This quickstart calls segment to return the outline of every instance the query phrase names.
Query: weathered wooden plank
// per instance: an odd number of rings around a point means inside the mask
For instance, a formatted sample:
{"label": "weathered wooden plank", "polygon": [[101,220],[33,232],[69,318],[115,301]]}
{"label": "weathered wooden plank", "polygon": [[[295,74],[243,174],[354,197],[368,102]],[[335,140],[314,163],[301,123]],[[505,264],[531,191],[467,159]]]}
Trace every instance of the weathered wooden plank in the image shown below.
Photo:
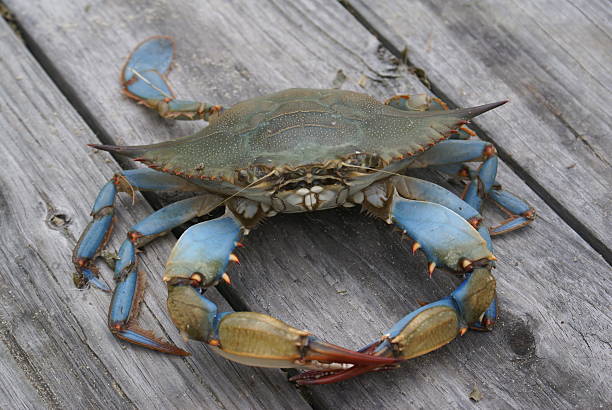
{"label": "weathered wooden plank", "polygon": [[[30,39],[31,46],[81,109],[108,139],[129,143],[149,142],[187,133],[199,126],[191,123],[174,124],[159,120],[107,89],[116,82],[118,65],[134,44],[153,34],[170,34],[178,38],[178,65],[171,78],[180,95],[225,104],[289,86],[328,87],[339,82],[338,69],[347,76],[342,88],[357,89],[363,73],[365,90],[382,99],[395,93],[422,90],[417,80],[389,62],[365,29],[358,24],[335,2],[245,2],[184,5],[179,9],[160,1],[144,9],[133,3],[85,7],[84,3],[72,2],[52,7],[43,2],[30,4],[9,1]],[[483,391],[485,407],[589,407],[612,401],[603,377],[610,371],[609,350],[606,344],[610,312],[599,308],[608,304],[609,268],[598,255],[504,165],[499,180],[515,192],[533,202],[542,216],[535,226],[497,240],[499,289],[503,311],[497,331],[485,335],[471,333],[444,349],[410,362],[399,371],[369,375],[340,385],[309,389],[313,402],[320,407],[470,407],[468,395],[474,384]],[[354,211],[340,210],[314,214],[278,216],[247,237],[248,247],[240,255],[244,265],[232,271],[235,298],[253,310],[264,311],[341,344],[356,347],[379,336],[381,331],[423,300],[436,299],[449,293],[454,282],[442,273],[427,281],[422,257],[410,257],[389,228]]]}
{"label": "weathered wooden plank", "polygon": [[[0,377],[0,408],[25,409],[33,408],[40,409],[45,409],[44,403],[32,385],[30,385],[30,379],[18,362],[20,357],[18,352],[11,352],[7,346],[10,342],[10,336],[8,330],[3,327],[0,327],[0,339],[3,343],[0,346]],[[2,322],[1,326],[5,323],[1,318]],[[15,353],[17,358],[12,357]],[[27,367],[27,361],[24,366]]]}
{"label": "weathered wooden plank", "polygon": [[608,156],[612,149],[611,129],[612,117],[608,108],[612,103],[610,83],[612,84],[610,43],[612,39],[612,11],[607,1],[502,1],[423,1],[409,2],[390,0],[373,3],[361,0],[343,0],[342,2],[359,13],[368,26],[396,50],[408,47],[410,61],[424,70],[435,87],[456,105],[464,106],[505,98],[512,100],[509,107],[483,119],[479,123],[521,176],[563,215],[565,219],[611,262],[612,224],[610,209],[612,202],[612,169]]}
{"label": "weathered wooden plank", "polygon": [[[3,384],[0,407],[101,408],[245,408],[305,408],[309,407],[280,371],[237,367],[196,345],[191,349],[193,356],[185,359],[160,355],[141,349],[124,349],[105,328],[109,296],[94,290],[78,291],[72,283],[71,249],[87,221],[91,201],[101,183],[119,169],[114,162],[91,152],[81,144],[83,140],[97,139],[60,93],[4,22],[0,21],[0,130],[0,154],[3,170],[0,176],[0,242],[0,345],[3,357],[0,373],[0,381],[12,377],[20,384]],[[141,263],[151,279],[143,307],[142,326],[170,336],[175,342],[183,344],[165,315],[164,287],[158,277],[174,240],[165,237],[149,248]],[[118,232],[125,232],[129,225],[152,211],[140,196],[135,207],[120,211]],[[213,293],[214,299],[222,303],[223,299]],[[130,199],[119,202],[129,207]],[[116,238],[114,248],[122,238]]]}

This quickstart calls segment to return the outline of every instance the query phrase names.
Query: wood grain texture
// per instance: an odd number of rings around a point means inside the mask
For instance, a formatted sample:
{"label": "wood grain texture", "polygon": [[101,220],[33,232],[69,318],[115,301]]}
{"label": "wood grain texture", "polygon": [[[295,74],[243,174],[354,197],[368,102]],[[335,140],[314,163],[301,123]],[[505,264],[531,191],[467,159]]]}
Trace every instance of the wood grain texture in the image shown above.
{"label": "wood grain texture", "polygon": [[612,148],[610,107],[612,103],[611,88],[612,81],[610,44],[612,39],[612,10],[606,1],[505,0],[501,2],[488,0],[468,1],[421,0],[412,2],[389,0],[374,3],[361,0],[342,0],[348,7],[353,8],[384,41],[397,50],[408,48],[410,62],[423,69],[438,91],[457,105],[464,106],[507,98],[511,100],[508,108],[478,122],[520,175],[535,189],[611,262],[612,222],[610,211],[612,204],[612,169],[609,157]]}
{"label": "wood grain texture", "polygon": [[[31,385],[25,373],[21,371],[18,361],[21,357],[21,352],[9,349],[7,339],[10,340],[10,335],[8,329],[1,328],[0,339],[3,343],[0,344],[0,374],[0,408],[25,409],[35,408],[36,409],[44,409],[45,407],[38,399],[35,388]],[[34,402],[31,398],[36,398]]]}
{"label": "wood grain texture", "polygon": [[[0,179],[0,242],[0,347],[3,359],[0,368],[1,392],[0,406],[4,408],[180,408],[309,407],[281,371],[237,367],[197,345],[190,347],[193,356],[184,359],[158,355],[143,349],[126,349],[106,329],[106,314],[110,296],[99,291],[75,289],[71,279],[73,268],[69,256],[77,238],[87,222],[91,199],[95,197],[99,184],[119,169],[112,160],[91,152],[82,142],[96,138],[6,25],[0,20],[0,69],[2,86],[0,90],[0,153],[3,169]],[[148,248],[141,265],[149,276],[149,286],[141,317],[142,326],[182,344],[175,329],[165,315],[165,290],[159,276],[174,240],[164,237]],[[125,232],[129,226],[152,211],[146,202],[139,196],[136,206],[129,208],[130,199],[118,201],[128,209],[121,209],[117,232]],[[123,235],[117,235],[111,246],[116,249]],[[104,277],[108,282],[113,275],[106,269]],[[223,300],[213,290],[213,296],[220,304]]]}
{"label": "wood grain texture", "polygon": [[[173,7],[166,1],[93,4],[86,8],[86,2],[7,2],[23,27],[32,50],[82,114],[106,142],[135,143],[158,141],[190,133],[201,124],[165,122],[118,95],[118,67],[134,45],[150,35],[164,34],[177,37],[177,64],[170,78],[179,96],[228,105],[243,99],[294,86],[324,88],[340,84],[344,89],[363,90],[381,99],[397,93],[423,91],[421,83],[404,68],[393,63],[371,35],[338,3],[322,1],[276,2],[211,2]],[[474,406],[467,397],[475,385],[485,394],[479,405],[488,408],[546,408],[593,407],[612,402],[605,375],[610,374],[609,323],[610,266],[503,164],[498,180],[535,205],[541,217],[534,226],[496,239],[497,275],[502,313],[496,330],[489,334],[471,333],[439,351],[408,362],[398,371],[368,375],[342,384],[306,389],[314,406],[324,408],[418,407],[465,408]],[[428,280],[422,255],[412,257],[387,225],[358,214],[357,210],[336,210],[322,213],[278,216],[268,221],[246,238],[247,248],[239,253],[243,264],[230,272],[235,287],[224,290],[233,303],[274,315],[295,326],[305,328],[333,342],[355,348],[380,336],[381,332],[423,300],[431,301],[448,294],[456,283],[441,271]],[[83,333],[110,339],[100,318]],[[147,296],[147,304],[163,304],[163,295],[154,291]],[[150,362],[163,366],[166,356],[142,353]],[[82,196],[93,201],[95,187],[87,187]],[[84,224],[86,211],[75,209],[77,216]],[[132,347],[122,353],[137,361]],[[166,323],[163,311],[154,311],[155,317]],[[95,158],[109,158],[104,154],[89,154]],[[204,349],[190,342],[189,349]],[[484,118],[502,115],[492,111]],[[87,134],[79,140],[91,143]],[[98,187],[106,180],[98,177]]]}

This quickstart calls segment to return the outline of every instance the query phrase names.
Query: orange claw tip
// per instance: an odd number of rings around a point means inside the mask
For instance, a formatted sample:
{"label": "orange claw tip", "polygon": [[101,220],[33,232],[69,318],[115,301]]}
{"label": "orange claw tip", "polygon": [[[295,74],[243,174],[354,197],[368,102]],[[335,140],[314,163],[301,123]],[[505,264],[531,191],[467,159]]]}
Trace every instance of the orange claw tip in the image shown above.
{"label": "orange claw tip", "polygon": [[434,262],[430,262],[428,266],[428,273],[430,278],[431,278],[436,267],[436,263]]}
{"label": "orange claw tip", "polygon": [[235,246],[240,248],[244,248],[246,246],[243,243],[239,242],[235,242]]}
{"label": "orange claw tip", "polygon": [[415,254],[417,250],[421,248],[421,244],[418,242],[414,242],[411,247],[412,253]]}
{"label": "orange claw tip", "polygon": [[216,339],[212,339],[207,343],[210,345],[214,346],[218,346],[220,345],[220,341]]}
{"label": "orange claw tip", "polygon": [[78,265],[80,267],[84,267],[89,261],[88,259],[84,258],[75,258],[74,261],[74,263]]}
{"label": "orange claw tip", "polygon": [[137,242],[139,238],[143,237],[144,235],[141,233],[137,231],[132,231],[127,233],[127,235],[131,242]]}
{"label": "orange claw tip", "polygon": [[240,262],[238,258],[235,254],[232,253],[231,255],[230,253],[229,260],[238,264],[240,264]]}
{"label": "orange claw tip", "polygon": [[462,327],[459,331],[460,336],[463,336],[468,330],[468,328],[466,327]]}
{"label": "orange claw tip", "polygon": [[229,285],[231,285],[231,281],[229,275],[227,273],[223,273],[222,277],[223,278],[221,279]]}
{"label": "orange claw tip", "polygon": [[496,154],[497,152],[494,146],[492,145],[488,145],[484,148],[483,155],[486,159],[487,158]]}
{"label": "orange claw tip", "polygon": [[469,222],[473,227],[477,229],[479,226],[482,220],[482,218],[480,217],[473,217],[469,219],[468,220],[468,224]]}
{"label": "orange claw tip", "polygon": [[536,215],[535,209],[531,208],[533,209],[530,209],[524,213],[523,213],[522,217],[523,216],[528,219],[534,219]]}

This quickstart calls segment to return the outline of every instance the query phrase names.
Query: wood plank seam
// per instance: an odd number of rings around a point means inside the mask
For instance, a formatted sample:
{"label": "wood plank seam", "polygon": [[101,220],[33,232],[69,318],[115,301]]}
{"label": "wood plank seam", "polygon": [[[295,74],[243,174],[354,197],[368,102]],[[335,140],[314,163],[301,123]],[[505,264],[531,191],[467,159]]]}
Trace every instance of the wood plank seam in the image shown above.
{"label": "wood plank seam", "polygon": [[[12,335],[10,329],[7,328],[4,321],[0,321],[0,339],[5,345],[19,366],[43,401],[52,408],[61,408],[61,405],[52,389],[44,380],[37,368],[31,362],[26,352]],[[113,378],[112,373],[95,351],[89,343],[88,339],[81,338],[81,342],[112,379],[115,390],[120,394],[122,398],[133,406],[134,404],[121,388],[117,380]],[[39,261],[45,268],[54,281],[59,285],[59,281],[54,270],[47,264],[45,260],[37,251],[37,249],[27,244],[26,246],[36,255]],[[44,192],[38,192],[44,202],[49,214],[52,214],[55,209],[50,199],[46,196]],[[76,239],[65,229],[60,232],[71,242],[76,243]],[[71,321],[67,321],[69,324],[79,336],[84,335],[83,329],[75,329]],[[67,311],[71,311],[65,300],[61,299],[61,303],[65,306]],[[11,23],[19,29],[18,22],[12,18]],[[21,40],[25,40],[19,36],[14,35]],[[79,323],[77,319],[73,318],[75,323]],[[23,273],[29,278],[28,272]],[[19,33],[24,34],[20,29]],[[1,24],[5,24],[4,20]]]}
{"label": "wood plank seam", "polygon": [[[84,106],[73,91],[69,84],[62,80],[49,60],[23,28],[19,27],[23,42],[53,84],[81,117],[93,133],[102,140],[102,135],[106,134],[100,127],[96,127],[97,123],[87,110],[83,110]],[[0,339],[7,348],[43,401],[52,408],[62,408],[55,394],[28,357],[27,353],[12,336],[11,331],[6,326],[4,321],[0,321]],[[136,404],[131,400],[123,390],[118,380],[114,378],[112,369],[108,368],[103,359],[99,357],[94,348],[90,345],[87,337],[83,338],[84,330],[75,328],[72,322],[68,325],[79,335],[81,343],[86,346],[90,353],[111,379],[113,388],[130,407],[137,408]],[[55,272],[33,246],[26,245],[36,256],[38,260],[46,269],[51,278],[59,285],[59,281]],[[165,337],[170,339],[164,327],[147,303],[143,300],[143,307],[147,309],[162,331]],[[51,201],[44,192],[38,192],[47,209],[49,214],[54,214],[55,207]],[[71,242],[76,244],[76,238],[66,229],[61,229],[61,234]],[[183,359],[184,364],[192,372],[196,379],[201,380],[200,376],[187,360]],[[65,299],[60,300],[69,312],[70,308]],[[265,408],[265,403],[258,400],[261,406]],[[73,317],[74,322],[79,324],[78,318]],[[129,168],[122,165],[123,169]],[[19,24],[14,19],[14,23]]]}
{"label": "wood plank seam", "polygon": [[[24,43],[55,85],[98,138],[102,144],[113,145],[117,143],[96,120],[94,115],[90,112],[69,83],[65,81],[51,61],[37,45],[24,28],[20,26],[18,20],[14,19],[13,21],[23,36]],[[223,296],[234,310],[239,311],[249,310],[249,308],[243,300],[234,292],[228,291],[226,287],[220,286],[218,289]],[[149,192],[141,192],[142,195],[155,211],[162,207],[160,199],[155,193]],[[121,156],[109,153],[124,171],[135,168],[129,160]],[[179,237],[183,230],[179,228],[172,230],[175,237]],[[143,299],[143,305],[146,306],[146,302]]]}
{"label": "wood plank seam", "polygon": [[[582,223],[567,209],[552,196],[546,188],[527,172],[500,146],[496,145],[499,158],[503,161],[544,201],[581,237],[612,266],[612,250]],[[338,0],[354,18],[378,39],[390,52],[410,66],[414,67],[410,61],[409,56],[402,52],[372,24],[351,4],[350,0]],[[444,92],[428,79],[424,82],[421,77],[417,76],[425,86],[431,89],[432,93],[447,102],[451,108],[457,106]],[[587,141],[579,137],[579,133],[560,115],[555,115],[561,122],[598,157],[607,163],[605,159],[600,157]],[[473,123],[471,126],[482,140],[495,143],[494,139]]]}
{"label": "wood plank seam", "polygon": [[[401,375],[408,375],[413,374],[418,379],[420,372],[415,371],[412,373],[409,372],[408,369],[404,369],[401,373],[397,373],[392,375],[386,376],[383,378],[378,377],[378,375],[373,375],[371,378],[360,380],[355,384],[360,386],[364,385],[369,387],[367,390],[373,391],[372,387],[375,379],[384,382],[385,389],[378,389],[382,395],[387,396],[393,396],[393,390],[398,388],[395,388],[395,384],[400,382],[399,381],[398,377],[401,377]],[[423,369],[423,373],[427,373],[428,368],[436,368],[433,364],[446,359],[444,358],[449,356],[448,352],[462,352],[461,348],[462,344],[456,344],[458,345],[453,345],[452,350],[446,350],[435,355],[430,358],[426,358],[421,361],[417,361],[406,367],[412,368],[417,367],[424,364],[426,368]],[[329,215],[325,216],[322,214],[315,217],[314,215],[308,218],[314,223],[318,225],[316,230],[323,231],[333,224],[332,217],[329,217]],[[498,333],[500,332],[504,332],[504,328],[503,323],[500,323],[500,326],[497,332],[489,336],[485,336],[482,340],[478,339],[480,341],[477,343],[483,343],[483,345],[486,345],[486,340],[491,338],[495,338],[500,339],[504,333]],[[341,400],[342,400],[342,390],[349,390],[351,385],[346,386],[338,386],[338,389],[333,389],[335,390],[330,389],[329,392],[331,393],[335,392],[335,396]],[[546,362],[541,360],[542,358],[532,358],[530,353],[527,358],[520,357],[520,360],[524,360],[526,364],[531,366],[536,362]],[[387,242],[393,244],[392,246],[394,253],[401,251],[400,246],[395,244],[395,237],[391,238],[387,234],[383,237],[386,244],[388,239],[393,240],[393,242]],[[252,269],[248,272],[242,274],[245,276],[252,273],[261,271],[261,266],[269,266],[268,263],[275,263],[269,259],[265,259],[265,264],[259,266],[254,269]],[[248,302],[252,304],[261,307],[258,309],[262,309],[261,304],[258,304],[258,301],[270,300],[263,297],[260,300],[256,297],[251,296]],[[389,268],[386,270],[391,270],[396,271],[398,267],[396,266],[390,266],[384,265],[376,266],[372,265],[369,270],[383,270],[380,266],[383,266]],[[499,400],[509,400],[507,396],[511,396],[515,393],[514,389],[510,388],[508,389],[504,389],[508,394],[502,394]],[[403,386],[405,392],[411,391],[412,396],[411,400],[415,400],[414,397],[418,397],[420,391],[413,391],[413,386],[409,387]],[[337,281],[342,279],[335,278],[335,279],[330,276],[325,275],[322,280],[330,281],[330,285],[335,286]],[[504,317],[506,323],[506,327],[515,327],[513,326],[508,326],[508,321],[512,324],[518,319],[514,316],[510,316],[508,315]],[[263,236],[267,239],[283,238],[282,232],[274,232],[274,235],[271,235]],[[324,398],[326,394],[321,391],[312,392],[315,397],[319,397],[325,402]],[[468,362],[462,358],[466,356],[460,356],[461,366],[462,368],[471,366]],[[334,267],[341,266],[341,271],[344,269],[349,269],[354,265],[344,264],[338,264]],[[500,243],[500,248],[504,247],[504,242],[512,240],[512,236],[502,239]],[[367,231],[367,227],[364,227],[360,224],[356,229],[353,229],[353,232],[361,233],[363,227]],[[547,319],[543,314],[542,317],[536,318],[542,325]],[[542,341],[538,339],[536,342],[538,343],[536,353],[542,348]],[[525,331],[520,331],[517,333],[519,336],[523,335],[527,335],[529,333],[526,329]],[[249,292],[249,286],[244,287],[240,287],[240,291]],[[552,399],[546,402],[551,406],[560,402],[555,402]],[[347,284],[341,282],[336,286],[341,286],[341,288],[347,288]],[[392,296],[402,300],[402,294],[399,293]],[[289,285],[283,287],[283,291],[284,291],[292,286],[292,284],[289,280]],[[506,296],[507,301],[508,300],[509,304],[513,303],[512,301],[517,298],[510,298]],[[293,272],[288,272],[287,276],[294,277],[297,276]],[[505,306],[504,312],[509,312],[512,307]],[[352,262],[358,259],[360,255],[358,252],[354,257]],[[499,361],[499,356],[493,355],[493,361]],[[487,377],[484,378],[486,379],[491,375],[495,376],[493,370],[491,370],[491,374],[487,373]],[[550,389],[557,389],[560,387],[551,384]],[[591,337],[590,343],[593,347],[598,343],[596,342],[594,343]],[[354,390],[350,395],[354,397],[359,397],[357,393],[356,395]],[[364,223],[372,225],[373,223],[367,220],[363,220]],[[343,320],[342,311],[340,311],[341,315],[337,317],[339,320]],[[518,268],[518,263],[522,263],[521,258],[516,258]],[[515,307],[513,311],[516,312],[523,312],[520,310]],[[482,355],[489,357],[489,353],[485,351]],[[583,327],[583,333],[589,338],[588,334]],[[479,378],[470,374],[470,379]],[[329,403],[334,403],[333,399],[329,398],[328,397]],[[347,338],[343,339],[337,336],[336,337],[342,341],[346,341]],[[363,401],[363,397],[360,402],[362,405],[368,401]],[[318,406],[322,408],[329,407],[329,404],[326,406],[324,405]],[[266,307],[264,304],[263,309],[267,309],[269,310],[272,308]],[[542,225],[546,224],[546,220],[542,220]],[[352,288],[348,288],[354,293],[356,290]],[[283,263],[283,268],[287,268],[286,263]],[[504,356],[504,358],[512,358],[515,356],[507,356],[509,357]],[[483,384],[488,387],[489,381]],[[256,230],[257,234],[261,233],[261,230]],[[272,312],[278,312],[278,308],[277,310],[272,309]],[[406,258],[402,259],[398,257],[399,260],[405,261]],[[471,340],[463,343],[466,344],[473,341]],[[512,387],[512,384],[506,384],[506,386]],[[527,320],[527,324],[523,327],[530,326]],[[385,303],[381,300],[380,302],[376,299],[378,303]],[[569,405],[567,401],[564,401],[565,405]],[[366,323],[374,323],[371,321],[366,321]],[[357,27],[363,27],[356,24],[354,25]],[[115,57],[118,60],[119,57],[116,54]],[[517,332],[513,331],[509,334],[513,334]],[[458,401],[455,403],[463,403],[462,401]],[[518,338],[517,343],[522,341]],[[485,397],[491,398],[490,394]],[[38,40],[41,41],[40,36],[40,32]],[[363,286],[361,287],[367,289],[367,286]],[[394,311],[391,313],[395,314],[398,312]],[[549,357],[544,357],[543,359],[549,359]],[[506,289],[513,289],[511,286]],[[511,400],[506,402],[507,403],[513,402]],[[489,402],[489,404],[495,403],[494,400],[493,402]],[[558,222],[558,218],[553,218]],[[334,230],[338,227],[334,226],[333,228]],[[268,232],[269,232],[271,227],[268,227]],[[589,253],[590,254],[594,253],[591,250]],[[534,340],[532,335],[530,340]],[[530,349],[534,348],[530,344]],[[502,352],[505,345],[500,347],[502,347]],[[385,295],[386,293],[382,292],[381,294]],[[360,245],[362,246],[365,244],[361,243]],[[503,280],[503,276],[499,279]],[[252,299],[255,303],[251,303]],[[294,320],[297,318],[289,318]],[[515,352],[516,354],[520,356],[520,354]],[[449,368],[453,366],[449,364]],[[488,368],[485,372],[489,372]],[[331,310],[328,307],[327,311]],[[537,338],[539,333],[536,333]],[[439,384],[444,384],[440,381]],[[345,402],[345,403],[350,402],[350,400]],[[337,8],[342,9],[341,6]],[[32,32],[35,33],[34,28]],[[177,35],[176,32],[172,34]],[[379,229],[383,230],[387,231],[382,228]],[[351,258],[344,258],[345,260]],[[325,311],[324,315],[328,313]],[[438,380],[443,380],[445,379],[436,379]],[[131,41],[134,40],[130,37]],[[48,55],[53,56],[51,53]],[[535,231],[530,233],[536,233]],[[572,235],[573,238],[576,235]],[[367,246],[371,246],[368,243]],[[512,253],[513,256],[516,253]],[[507,264],[502,266],[508,266]],[[241,274],[237,274],[238,277]],[[519,302],[520,300],[520,294],[519,296]],[[411,303],[411,300],[407,301]],[[353,328],[357,328],[355,325]],[[437,374],[436,377],[440,377]],[[459,391],[460,389],[454,389]],[[406,405],[406,402],[402,403]],[[416,404],[413,401],[412,404]],[[419,381],[417,380],[411,380],[414,381]],[[363,221],[358,221],[361,223]],[[357,247],[356,245],[352,247]],[[293,285],[296,283],[294,281]],[[385,402],[388,404],[390,402]],[[282,223],[282,221],[278,221]],[[472,346],[471,344],[468,346]],[[542,207],[542,205],[539,206]],[[257,251],[257,249],[254,250]],[[317,279],[320,280],[320,278]],[[505,291],[508,292],[508,290]],[[285,303],[282,304],[285,305]],[[508,333],[508,331],[505,332]],[[406,398],[406,396],[403,397]]]}

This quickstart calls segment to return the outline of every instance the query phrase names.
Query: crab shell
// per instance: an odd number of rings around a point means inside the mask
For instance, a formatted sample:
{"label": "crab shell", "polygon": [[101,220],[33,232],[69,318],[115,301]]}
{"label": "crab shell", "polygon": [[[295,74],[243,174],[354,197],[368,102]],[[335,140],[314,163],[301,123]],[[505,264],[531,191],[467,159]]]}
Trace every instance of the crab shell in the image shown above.
{"label": "crab shell", "polygon": [[94,147],[130,156],[155,169],[177,175],[203,186],[206,190],[223,195],[248,198],[274,209],[270,212],[299,212],[336,207],[343,204],[350,195],[357,195],[374,182],[408,166],[413,157],[446,138],[473,117],[504,103],[502,102],[459,110],[422,112],[401,110],[382,103],[365,94],[341,90],[290,89],[281,92],[244,101],[211,117],[209,125],[193,135],[157,144],[125,147],[99,146]]}

